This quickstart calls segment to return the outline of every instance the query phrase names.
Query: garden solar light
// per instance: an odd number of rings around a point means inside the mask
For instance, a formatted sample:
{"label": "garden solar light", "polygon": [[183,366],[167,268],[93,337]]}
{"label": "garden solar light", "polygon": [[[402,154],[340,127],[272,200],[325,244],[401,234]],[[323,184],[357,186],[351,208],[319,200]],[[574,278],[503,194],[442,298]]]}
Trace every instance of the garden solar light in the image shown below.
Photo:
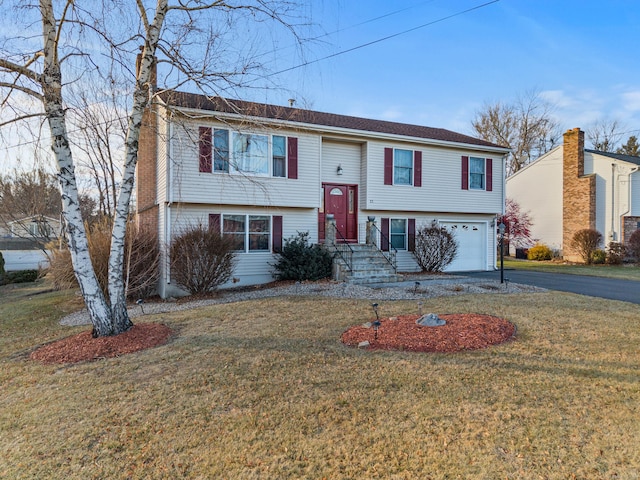
{"label": "garden solar light", "polygon": [[414,294],[416,294],[418,289],[420,285],[420,282],[418,281],[415,282],[414,290]]}
{"label": "garden solar light", "polygon": [[374,328],[374,339],[378,340],[377,339],[378,335],[378,330],[381,324],[382,323],[378,320],[372,322],[372,324]]}
{"label": "garden solar light", "polygon": [[372,306],[374,312],[376,316],[376,319],[379,320],[378,309],[378,303],[373,303]]}
{"label": "garden solar light", "polygon": [[143,307],[143,300],[144,299],[140,298],[136,300],[136,304],[140,306],[143,315],[144,314],[145,314]]}

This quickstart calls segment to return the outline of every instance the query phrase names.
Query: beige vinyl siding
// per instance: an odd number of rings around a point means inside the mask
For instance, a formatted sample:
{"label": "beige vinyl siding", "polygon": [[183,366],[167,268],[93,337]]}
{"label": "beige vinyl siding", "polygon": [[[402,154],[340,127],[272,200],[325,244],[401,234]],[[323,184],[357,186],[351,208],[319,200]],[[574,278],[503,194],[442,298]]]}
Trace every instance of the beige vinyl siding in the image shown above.
{"label": "beige vinyl siding", "polygon": [[[369,145],[367,164],[368,165],[365,204],[368,208],[390,210],[404,210],[409,206],[416,211],[425,211],[484,213],[496,214],[502,212],[502,198],[503,159],[501,155],[486,152],[451,149],[412,144],[377,142],[371,141]],[[384,151],[387,147],[422,151],[422,187],[402,185],[384,185]],[[493,187],[491,191],[461,190],[461,159],[464,155],[492,158]]]}
{"label": "beige vinyl siding", "polygon": [[562,194],[563,184],[562,162],[563,158],[562,147],[558,147],[518,172],[507,179],[506,195],[517,202],[523,212],[529,212],[532,221],[531,234],[532,239],[539,241],[554,249],[562,249],[562,241],[563,217],[562,212],[563,198]]}
{"label": "beige vinyl siding", "polygon": [[[322,174],[321,178],[323,183],[329,183],[348,184],[352,185],[359,184],[361,180],[361,170],[362,144],[349,142],[339,142],[323,140],[322,145]],[[342,167],[342,175],[337,175],[337,170],[338,166]]]}
{"label": "beige vinyl siding", "polygon": [[[290,208],[264,208],[221,205],[181,205],[180,208],[173,208],[172,231],[173,236],[178,235],[181,230],[190,225],[202,224],[208,226],[209,213],[219,214],[266,215],[272,216],[277,215],[283,216],[283,241],[294,236],[299,232],[309,232],[311,241],[317,240],[317,213],[316,209]],[[270,252],[237,253],[233,276],[235,282],[231,280],[221,288],[237,286],[252,285],[270,282],[274,279],[272,266],[277,260],[277,255]]]}
{"label": "beige vinyl siding", "polygon": [[175,123],[173,155],[173,201],[190,203],[273,206],[290,207],[306,207],[310,208],[319,206],[320,150],[320,137],[316,135],[303,134],[294,131],[282,130],[251,132],[268,135],[273,134],[298,138],[298,179],[294,179],[233,173],[199,173],[198,127],[202,126],[231,129],[228,125],[203,122]]}

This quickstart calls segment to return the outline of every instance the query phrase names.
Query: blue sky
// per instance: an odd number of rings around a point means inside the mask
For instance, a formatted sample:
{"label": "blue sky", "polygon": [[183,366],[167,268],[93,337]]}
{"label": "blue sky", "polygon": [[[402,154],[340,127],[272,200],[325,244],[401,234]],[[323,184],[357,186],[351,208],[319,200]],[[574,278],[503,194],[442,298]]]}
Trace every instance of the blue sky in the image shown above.
{"label": "blue sky", "polygon": [[[510,101],[527,91],[536,90],[557,106],[554,113],[562,128],[586,127],[597,120],[618,119],[632,135],[640,129],[640,67],[636,59],[639,45],[640,3],[636,0],[579,1],[575,0],[500,0],[483,7],[396,37],[282,74],[276,80],[285,90],[253,91],[247,95],[253,100],[286,105],[287,94],[297,99],[297,105],[321,111],[447,128],[471,134],[470,121],[485,102]],[[304,60],[311,61],[435,21],[484,4],[490,0],[369,1],[325,0],[314,2],[311,14],[317,31],[333,32],[343,30],[305,47]],[[301,59],[286,55],[284,49],[277,69],[299,64]],[[397,11],[376,21],[366,21]]]}
{"label": "blue sky", "polygon": [[[514,101],[518,95],[535,90],[556,106],[554,114],[562,130],[578,127],[585,129],[598,120],[618,120],[624,128],[623,142],[631,134],[640,135],[640,64],[637,59],[640,43],[640,0],[408,0],[310,0],[303,3],[301,14],[311,25],[300,30],[302,36],[326,35],[297,49],[291,37],[274,33],[275,51],[269,37],[255,33],[265,25],[246,24],[247,31],[236,34],[239,45],[256,44],[258,48],[271,53],[260,58],[272,72],[288,70],[283,74],[269,76],[269,83],[277,88],[261,89],[257,83],[228,95],[255,101],[286,105],[289,98],[296,98],[297,106],[321,111],[439,127],[472,135],[471,122],[476,112],[486,103]],[[12,168],[15,157],[29,158],[33,154],[7,145],[0,171]],[[287,70],[306,62],[308,66]],[[32,142],[26,141],[26,148],[32,149]]]}

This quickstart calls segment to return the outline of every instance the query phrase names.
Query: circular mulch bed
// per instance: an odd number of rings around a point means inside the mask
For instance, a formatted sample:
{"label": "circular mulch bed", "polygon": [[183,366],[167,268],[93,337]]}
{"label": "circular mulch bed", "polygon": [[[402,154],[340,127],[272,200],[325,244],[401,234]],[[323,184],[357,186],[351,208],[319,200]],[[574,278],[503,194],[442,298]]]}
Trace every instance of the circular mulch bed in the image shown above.
{"label": "circular mulch bed", "polygon": [[515,326],[507,320],[489,315],[477,314],[455,314],[439,315],[440,318],[446,321],[446,325],[434,327],[420,326],[415,322],[420,316],[414,314],[380,319],[380,325],[376,336],[375,328],[361,325],[351,327],[341,335],[341,339],[344,344],[356,347],[363,342],[370,342],[365,348],[375,350],[398,350],[422,352],[455,352],[465,350],[475,350],[502,343],[514,337],[515,333]]}
{"label": "circular mulch bed", "polygon": [[172,334],[172,330],[165,325],[153,323],[140,323],[135,325],[127,331],[118,335],[106,337],[93,338],[91,330],[44,345],[31,353],[29,358],[46,364],[67,363],[74,363],[114,357],[154,347],[166,343]]}

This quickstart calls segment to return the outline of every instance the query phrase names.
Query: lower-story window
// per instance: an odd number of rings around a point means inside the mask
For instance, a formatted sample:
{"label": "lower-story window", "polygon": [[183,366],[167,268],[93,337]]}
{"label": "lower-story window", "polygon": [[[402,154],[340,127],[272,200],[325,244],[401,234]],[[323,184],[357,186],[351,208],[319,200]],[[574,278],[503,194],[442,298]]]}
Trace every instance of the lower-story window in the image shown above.
{"label": "lower-story window", "polygon": [[407,226],[407,219],[390,219],[390,241],[392,247],[398,250],[406,250]]}
{"label": "lower-story window", "polygon": [[270,251],[270,243],[271,217],[263,215],[229,215],[225,214],[223,217],[223,235],[233,236],[235,249],[240,252],[265,251]]}

